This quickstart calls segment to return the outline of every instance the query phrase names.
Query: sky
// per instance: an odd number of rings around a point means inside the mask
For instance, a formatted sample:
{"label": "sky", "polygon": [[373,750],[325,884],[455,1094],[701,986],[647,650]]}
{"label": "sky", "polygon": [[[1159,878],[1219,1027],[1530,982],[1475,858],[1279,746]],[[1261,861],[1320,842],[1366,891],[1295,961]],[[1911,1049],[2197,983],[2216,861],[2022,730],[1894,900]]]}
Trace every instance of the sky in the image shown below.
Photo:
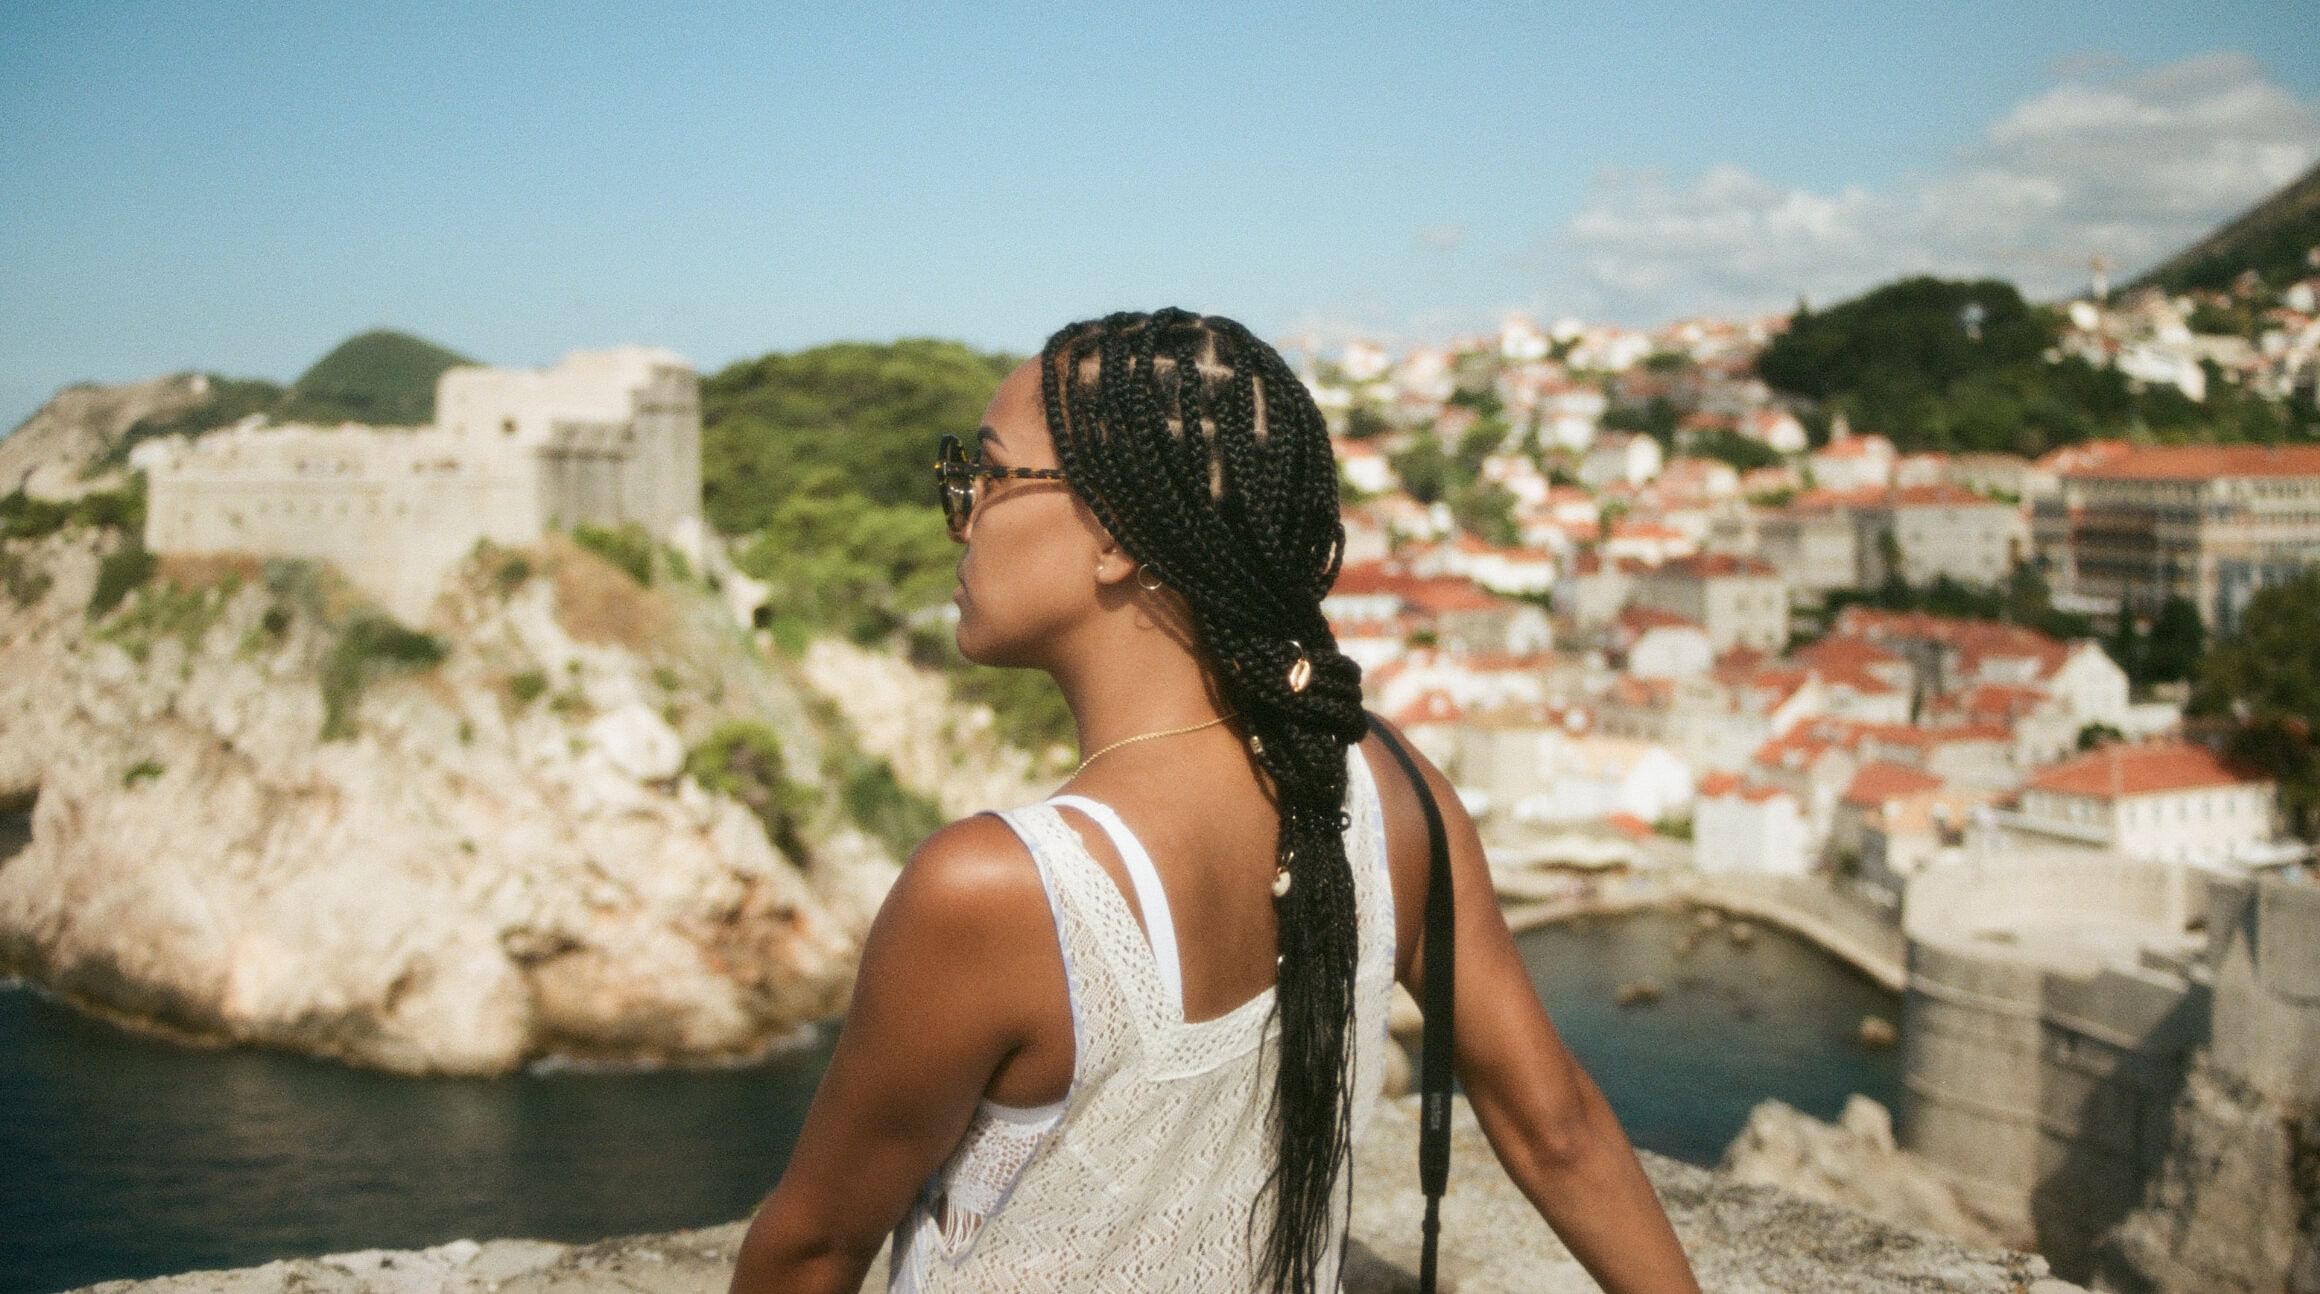
{"label": "sky", "polygon": [[1276,341],[1330,345],[1358,335],[1402,345],[1492,326],[1507,311],[1638,324],[1834,301],[1908,272],[2001,276],[2044,298],[2076,291],[2098,253],[2128,276],[2312,167],[2320,145],[2320,2],[1664,5],[898,5],[859,15],[837,5],[9,2],[0,6],[0,427],[14,426],[59,386],[193,369],[286,381],[355,331],[399,327],[489,363],[544,365],[571,348],[638,342],[671,346],[703,368],[833,340],[936,336],[1026,353],[1063,322],[1170,303],[1235,316]]}

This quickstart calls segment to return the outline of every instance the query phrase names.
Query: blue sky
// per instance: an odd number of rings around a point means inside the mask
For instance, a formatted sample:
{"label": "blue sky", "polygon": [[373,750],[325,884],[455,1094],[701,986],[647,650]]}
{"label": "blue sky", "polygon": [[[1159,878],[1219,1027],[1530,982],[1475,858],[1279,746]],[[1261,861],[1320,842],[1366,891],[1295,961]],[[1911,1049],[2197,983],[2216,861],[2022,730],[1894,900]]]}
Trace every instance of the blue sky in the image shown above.
{"label": "blue sky", "polygon": [[287,380],[343,336],[379,324],[408,329],[490,362],[543,364],[571,347],[641,340],[675,347],[704,367],[832,339],[938,335],[1022,351],[1073,317],[1171,302],[1233,314],[1275,337],[1412,339],[1487,324],[1508,308],[1637,322],[1835,297],[1911,269],[2004,274],[2046,294],[2068,290],[2096,250],[2130,270],[2320,159],[2319,5],[1875,5],[1607,6],[1280,8],[1243,5],[894,7],[875,19],[817,6],[416,5],[14,3],[0,7],[0,427],[11,426],[66,381],[121,381],[189,367]]}

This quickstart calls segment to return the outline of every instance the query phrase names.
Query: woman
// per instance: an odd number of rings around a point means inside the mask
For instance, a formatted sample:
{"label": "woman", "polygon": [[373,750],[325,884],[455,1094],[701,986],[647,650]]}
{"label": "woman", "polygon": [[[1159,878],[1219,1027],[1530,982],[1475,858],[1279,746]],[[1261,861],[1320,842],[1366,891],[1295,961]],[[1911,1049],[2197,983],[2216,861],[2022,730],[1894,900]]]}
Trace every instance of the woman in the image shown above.
{"label": "woman", "polygon": [[[1364,720],[1357,666],[1338,653],[1319,606],[1341,563],[1336,473],[1320,413],[1278,355],[1232,321],[1171,310],[1070,326],[1000,384],[970,457],[948,442],[938,470],[961,559],[957,643],[969,660],[1050,672],[1072,709],[1085,759],[1055,801],[948,825],[914,853],[867,938],[855,1000],[785,1175],[748,1230],[734,1292],[855,1291],[891,1234],[896,1288],[921,1290],[1334,1290],[1346,1216],[1350,1141],[1375,1100],[1392,978],[1419,991],[1429,847],[1417,793]],[[1445,778],[1423,766],[1449,824],[1456,912],[1456,1063],[1467,1096],[1508,1174],[1607,1290],[1696,1289],[1678,1243],[1615,1118],[1544,1016],[1497,907],[1479,840]]]}

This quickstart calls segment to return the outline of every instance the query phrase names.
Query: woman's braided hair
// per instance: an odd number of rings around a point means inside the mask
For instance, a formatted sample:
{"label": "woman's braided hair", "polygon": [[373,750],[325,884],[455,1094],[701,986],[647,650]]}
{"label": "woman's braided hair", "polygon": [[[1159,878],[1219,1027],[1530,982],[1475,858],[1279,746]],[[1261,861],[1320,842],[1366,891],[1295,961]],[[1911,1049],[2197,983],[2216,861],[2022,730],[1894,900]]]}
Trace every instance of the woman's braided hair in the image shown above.
{"label": "woman's braided hair", "polygon": [[[1308,1294],[1327,1245],[1338,1176],[1350,1163],[1350,1031],[1356,958],[1355,894],[1343,840],[1348,749],[1365,731],[1359,666],[1340,653],[1319,604],[1339,573],[1343,543],[1336,469],[1325,425],[1306,388],[1275,351],[1233,320],[1167,309],[1149,315],[1122,313],[1064,328],[1049,339],[1042,353],[1044,415],[1068,483],[1122,548],[1183,600],[1227,703],[1255,737],[1255,758],[1275,785],[1281,821],[1275,861],[1293,880],[1276,905],[1280,959],[1275,1006],[1282,1040],[1271,1105],[1279,1152],[1267,1192],[1274,1205],[1262,1256],[1273,1290]],[[1310,681],[1301,691],[1290,686],[1291,670],[1301,656],[1311,663]]]}

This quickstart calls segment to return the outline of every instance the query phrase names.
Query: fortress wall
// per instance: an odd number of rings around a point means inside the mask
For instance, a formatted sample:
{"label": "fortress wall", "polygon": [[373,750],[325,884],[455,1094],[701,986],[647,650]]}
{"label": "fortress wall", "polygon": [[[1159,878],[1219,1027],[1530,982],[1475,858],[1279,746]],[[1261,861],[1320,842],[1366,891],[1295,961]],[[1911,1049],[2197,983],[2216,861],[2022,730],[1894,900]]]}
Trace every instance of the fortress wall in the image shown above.
{"label": "fortress wall", "polygon": [[434,443],[412,436],[399,443],[364,444],[362,439],[385,434],[359,430],[327,433],[282,432],[282,445],[203,446],[150,473],[146,545],[157,552],[200,553],[240,552],[328,561],[401,620],[423,621],[443,573],[467,555],[481,538],[514,545],[533,542],[539,534],[538,509],[527,481],[506,463],[461,461],[434,453]]}
{"label": "fortress wall", "polygon": [[551,370],[452,369],[437,382],[437,427],[412,430],[365,428],[239,428],[216,432],[158,456],[151,467],[147,547],[164,552],[235,552],[308,558],[332,563],[402,620],[423,621],[443,574],[484,539],[513,546],[534,543],[549,526],[636,524],[664,539],[682,518],[699,518],[700,452],[698,376],[678,355],[645,346],[574,352]]}
{"label": "fortress wall", "polygon": [[[2015,1224],[2032,1226],[2060,1271],[2084,1270],[2103,1229],[2135,1205],[2167,1150],[2170,1112],[2194,1051],[2208,1036],[2207,991],[2157,962],[2133,959],[2137,933],[2160,949],[2179,941],[2190,878],[2179,869],[2100,858],[2033,855],[1938,866],[1915,878],[1908,894],[1909,986],[1905,999],[1902,1143],[1932,1160],[1986,1207]],[[2086,928],[2103,932],[2098,942],[2078,942]]]}
{"label": "fortress wall", "polygon": [[2034,966],[1913,941],[1909,949],[1909,984],[1904,999],[1903,1097],[1898,1130],[1902,1144],[1940,1165],[1978,1200],[2002,1217],[2022,1221],[2029,1215],[2029,1189],[2038,1178],[2041,1048],[2039,1012],[2043,978]]}
{"label": "fortress wall", "polygon": [[2216,1000],[2212,1061],[2220,1072],[2271,1099],[2291,1107],[2320,1108],[2320,889],[2273,881],[2217,883],[2210,892],[2209,931]]}
{"label": "fortress wall", "polygon": [[1940,937],[2040,920],[2106,922],[2153,930],[2178,931],[2186,928],[2200,881],[2182,866],[2131,861],[2112,854],[2076,849],[2026,846],[2010,841],[2002,854],[1970,853],[1965,860],[1929,869],[1912,880],[1904,900],[1903,927],[1913,938],[1923,930]]}

